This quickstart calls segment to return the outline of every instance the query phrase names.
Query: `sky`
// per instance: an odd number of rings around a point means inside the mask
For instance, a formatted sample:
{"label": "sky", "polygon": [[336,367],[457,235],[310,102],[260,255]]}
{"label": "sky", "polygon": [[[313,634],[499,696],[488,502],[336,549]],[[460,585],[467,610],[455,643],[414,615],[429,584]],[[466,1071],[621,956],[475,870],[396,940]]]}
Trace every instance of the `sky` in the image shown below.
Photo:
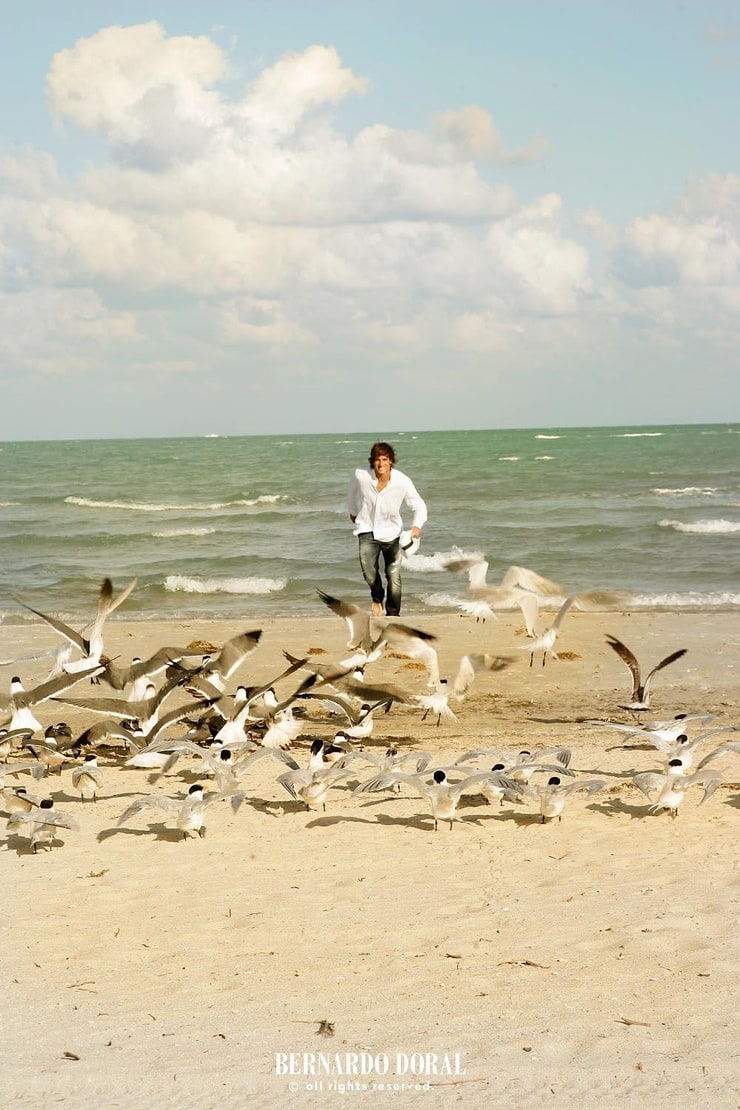
{"label": "sky", "polygon": [[0,440],[262,434],[723,422],[740,420],[740,5],[734,0],[258,0],[26,0],[0,0],[0,434]]}

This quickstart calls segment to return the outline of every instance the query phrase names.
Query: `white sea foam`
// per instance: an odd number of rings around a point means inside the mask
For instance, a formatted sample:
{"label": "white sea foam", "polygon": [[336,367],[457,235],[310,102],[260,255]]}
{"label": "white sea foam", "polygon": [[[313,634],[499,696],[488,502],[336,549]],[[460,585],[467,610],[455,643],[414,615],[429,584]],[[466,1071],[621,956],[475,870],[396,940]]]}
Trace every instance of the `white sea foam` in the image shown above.
{"label": "white sea foam", "polygon": [[519,461],[520,457],[515,455],[510,456],[502,456],[498,457],[498,461]]}
{"label": "white sea foam", "polygon": [[540,456],[535,456],[535,461],[552,461],[554,458],[554,456],[546,455]]}
{"label": "white sea foam", "polygon": [[452,559],[471,558],[481,559],[484,557],[478,552],[464,552],[458,548],[454,548],[450,551],[438,551],[428,554],[419,553],[403,560],[412,571],[424,573],[444,571],[446,562]]}
{"label": "white sea foam", "polygon": [[657,496],[674,496],[693,495],[712,496],[719,492],[718,487],[702,487],[688,486],[690,487],[672,488],[655,487],[650,491]]}
{"label": "white sea foam", "polygon": [[439,553],[428,555],[418,553],[408,556],[404,555],[403,558],[404,565],[409,569],[419,573],[438,572],[444,569],[442,565]]}
{"label": "white sea foam", "polygon": [[203,594],[219,593],[256,595],[276,592],[285,588],[286,579],[273,579],[257,577],[237,578],[222,578],[200,579],[186,576],[170,575],[165,580],[164,585],[167,592],[179,592]]}
{"label": "white sea foam", "polygon": [[612,434],[611,438],[634,438],[657,437],[661,436],[665,433],[659,432],[633,432],[631,433],[616,433]]}
{"label": "white sea foam", "polygon": [[175,528],[152,532],[151,535],[157,538],[167,538],[187,536],[202,536],[214,533],[217,529],[209,527],[194,527],[192,528],[185,528],[179,529]]}
{"label": "white sea foam", "polygon": [[563,437],[559,435],[554,435],[538,434],[534,436],[536,439],[547,440],[557,440]]}
{"label": "white sea foam", "polygon": [[184,504],[136,502],[114,500],[110,501],[101,501],[74,496],[68,496],[63,500],[67,503],[89,508],[113,509],[139,512],[206,511],[245,507],[251,507],[264,504],[273,504],[287,499],[285,495],[276,494],[272,495],[262,495],[252,499],[236,499],[226,502]]}
{"label": "white sea foam", "polygon": [[420,595],[420,599],[423,603],[436,608],[457,608],[462,604],[464,599],[458,596],[442,592],[437,592],[427,595]]}
{"label": "white sea foam", "polygon": [[685,610],[690,609],[702,610],[715,609],[729,609],[740,607],[740,594],[728,591],[705,594],[699,593],[671,593],[637,594],[632,595],[629,608],[640,609],[644,608],[665,609],[673,608]]}
{"label": "white sea foam", "polygon": [[[625,610],[640,610],[647,609],[666,610],[670,609],[685,610],[725,610],[740,608],[740,593],[727,592],[705,593],[676,593],[630,594],[629,604],[625,606]],[[423,604],[440,609],[458,608],[465,599],[443,592],[436,592],[428,594],[420,594],[419,599]],[[563,598],[540,598],[540,609],[556,612],[562,604]],[[516,601],[512,600],[505,604],[497,604],[495,609],[503,611],[514,611],[517,607]]]}
{"label": "white sea foam", "polygon": [[7,507],[16,506],[20,504],[19,502],[11,501],[0,501],[0,507]]}
{"label": "white sea foam", "polygon": [[658,522],[658,526],[672,528],[679,532],[691,534],[728,534],[740,532],[740,522],[721,519],[713,520],[703,520],[687,523],[671,519],[663,519]]}

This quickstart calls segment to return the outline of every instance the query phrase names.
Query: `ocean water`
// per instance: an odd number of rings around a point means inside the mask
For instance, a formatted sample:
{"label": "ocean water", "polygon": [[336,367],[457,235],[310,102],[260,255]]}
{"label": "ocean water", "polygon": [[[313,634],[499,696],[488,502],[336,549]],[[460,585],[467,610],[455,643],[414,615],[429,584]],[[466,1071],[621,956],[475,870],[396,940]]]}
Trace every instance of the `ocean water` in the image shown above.
{"label": "ocean water", "polygon": [[[100,581],[110,576],[117,591],[137,576],[138,585],[118,613],[128,619],[224,617],[250,621],[271,617],[326,614],[316,588],[365,605],[368,601],[345,503],[352,470],[366,462],[372,435],[324,435],[0,443],[0,619],[7,624],[34,619],[18,601],[71,621],[87,621],[94,615]],[[740,609],[740,424],[643,427],[382,433],[397,450],[397,466],[412,476],[429,509],[420,552],[407,562],[404,572],[404,615],[444,611],[465,594],[466,580],[443,569],[444,559],[458,553],[483,552],[489,561],[489,582],[496,583],[510,564],[524,565],[562,584],[566,593],[597,587],[630,590],[636,608]]]}

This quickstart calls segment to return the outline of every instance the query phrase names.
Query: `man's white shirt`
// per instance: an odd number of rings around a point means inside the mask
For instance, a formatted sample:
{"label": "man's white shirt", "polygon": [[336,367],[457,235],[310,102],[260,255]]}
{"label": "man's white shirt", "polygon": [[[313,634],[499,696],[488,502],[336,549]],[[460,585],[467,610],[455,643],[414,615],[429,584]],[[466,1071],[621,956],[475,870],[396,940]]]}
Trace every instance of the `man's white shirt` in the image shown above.
{"label": "man's white shirt", "polygon": [[404,527],[400,509],[405,502],[413,514],[411,526],[421,529],[427,520],[426,505],[409,477],[395,468],[391,470],[388,483],[382,490],[378,490],[378,481],[373,471],[365,468],[360,468],[355,471],[350,487],[348,500],[349,514],[355,517],[354,534],[371,532],[377,541],[388,542],[397,539]]}

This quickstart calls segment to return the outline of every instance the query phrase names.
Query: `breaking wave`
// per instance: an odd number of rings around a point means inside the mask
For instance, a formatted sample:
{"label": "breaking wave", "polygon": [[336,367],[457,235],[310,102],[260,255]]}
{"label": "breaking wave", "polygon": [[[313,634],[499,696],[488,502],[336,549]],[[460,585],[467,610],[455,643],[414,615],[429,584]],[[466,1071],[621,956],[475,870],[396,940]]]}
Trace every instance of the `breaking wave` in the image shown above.
{"label": "breaking wave", "polygon": [[157,538],[167,538],[187,536],[202,536],[214,533],[217,529],[210,527],[194,527],[192,528],[175,528],[152,532],[151,535]]}
{"label": "breaking wave", "polygon": [[168,592],[180,592],[200,594],[215,594],[219,593],[256,595],[273,593],[283,590],[286,584],[286,579],[273,579],[257,577],[237,578],[220,578],[202,579],[184,576],[170,575],[165,579],[164,586]]}
{"label": "breaking wave", "polygon": [[671,519],[663,519],[658,522],[658,526],[672,528],[679,532],[691,534],[728,534],[740,532],[740,522],[726,520],[721,518],[713,520],[703,520],[687,523]]}
{"label": "breaking wave", "polygon": [[650,492],[658,496],[683,496],[692,495],[711,496],[717,494],[720,490],[716,487],[698,487],[691,486],[680,488],[669,488],[655,487]]}
{"label": "breaking wave", "polygon": [[73,504],[81,507],[123,510],[139,512],[170,512],[219,510],[231,508],[248,507],[264,504],[273,504],[288,499],[283,495],[263,495],[250,499],[236,499],[223,502],[186,504],[137,502],[116,500],[102,501],[74,496],[68,496],[64,499],[65,503]]}

